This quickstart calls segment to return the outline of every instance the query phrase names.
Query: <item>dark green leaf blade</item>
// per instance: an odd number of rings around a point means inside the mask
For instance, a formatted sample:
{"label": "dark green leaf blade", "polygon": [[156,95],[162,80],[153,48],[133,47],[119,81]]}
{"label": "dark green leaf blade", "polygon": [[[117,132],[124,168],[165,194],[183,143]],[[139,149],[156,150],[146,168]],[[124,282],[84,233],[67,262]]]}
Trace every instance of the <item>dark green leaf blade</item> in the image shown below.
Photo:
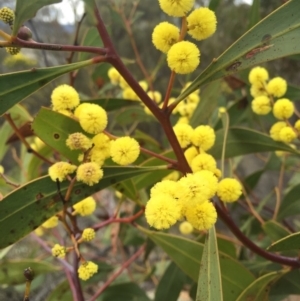
{"label": "dark green leaf blade", "polygon": [[62,2],[62,0],[33,0],[27,1],[21,0],[17,0],[16,4],[15,13],[15,18],[13,30],[13,35],[16,35],[21,25],[26,21],[34,17],[37,11],[41,8],[48,5]]}
{"label": "dark green leaf blade", "polygon": [[273,243],[268,249],[268,250],[276,252],[279,251],[300,250],[300,232],[298,232],[287,236]]}
{"label": "dark green leaf blade", "polygon": [[69,283],[67,282],[69,281],[65,280],[57,286],[51,291],[51,293],[46,300],[47,301],[73,301],[73,298]]}
{"label": "dark green leaf blade", "polygon": [[[57,185],[47,176],[46,176],[30,182],[20,187],[9,194],[0,202],[0,228],[2,232],[0,238],[0,249],[12,244],[31,232],[43,223],[43,222],[63,209],[63,204],[58,193]],[[155,170],[157,168],[127,167],[103,167],[104,176],[99,183],[93,186],[88,186],[80,182],[76,182],[71,195],[70,206],[78,202],[88,196],[102,189],[139,175]],[[62,182],[60,191],[64,196],[69,185],[68,181]]]}
{"label": "dark green leaf blade", "polygon": [[28,71],[14,72],[16,73],[1,74],[0,77],[0,116],[12,107],[19,102],[44,86],[59,76],[74,70],[93,64],[93,60],[88,60],[82,62],[59,66],[47,68],[34,68]]}
{"label": "dark green leaf blade", "polygon": [[300,214],[299,198],[300,192],[300,185],[296,185],[285,195],[282,201],[282,203],[279,210],[278,216],[278,220],[282,220],[284,218],[295,215]]}
{"label": "dark green leaf blade", "polygon": [[250,12],[250,17],[249,28],[253,27],[255,24],[259,22],[260,18],[259,9],[260,11],[260,0],[253,0],[253,1]]}

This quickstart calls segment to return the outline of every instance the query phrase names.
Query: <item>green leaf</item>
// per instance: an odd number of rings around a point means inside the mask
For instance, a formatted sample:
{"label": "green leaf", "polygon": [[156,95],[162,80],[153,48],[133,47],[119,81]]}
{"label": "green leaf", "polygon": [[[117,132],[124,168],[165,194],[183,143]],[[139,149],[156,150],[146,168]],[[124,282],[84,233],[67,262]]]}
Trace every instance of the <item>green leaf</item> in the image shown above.
{"label": "green leaf", "polygon": [[184,284],[185,284],[186,280],[186,275],[176,266],[174,262],[171,262],[161,279],[157,287],[154,301],[166,301],[164,300],[173,301],[177,301]]}
{"label": "green leaf", "polygon": [[196,301],[206,300],[207,301],[212,301],[217,300],[222,301],[223,299],[221,277],[221,273],[220,268],[218,247],[216,235],[214,226],[208,232],[206,240],[204,247],[200,266],[200,270],[198,282]]}
{"label": "green leaf", "polygon": [[[63,209],[63,204],[58,193],[57,185],[47,176],[46,176],[30,182],[20,187],[9,194],[0,202],[0,229],[2,229],[2,233],[0,237],[0,249],[12,244],[31,232],[52,216]],[[102,189],[144,173],[151,172],[157,168],[127,167],[103,167],[104,176],[99,183],[93,186],[88,186],[80,182],[76,182],[72,191],[70,202],[70,206],[78,202],[88,196]],[[68,180],[61,183],[60,191],[64,196],[69,186]]]}
{"label": "green leaf", "polygon": [[295,215],[300,214],[299,198],[300,192],[300,185],[297,185],[292,188],[284,197],[281,204],[277,218],[279,220],[281,220],[287,217]]}
{"label": "green leaf", "polygon": [[[139,227],[140,230],[144,233],[167,253],[170,257],[179,267],[186,274],[196,282],[198,279],[200,267],[200,260],[203,249],[203,244],[177,236],[160,232],[149,231],[149,230]],[[227,301],[234,301],[247,286],[255,280],[254,276],[243,266],[236,260],[227,255],[222,252],[219,252],[219,257],[222,275],[223,298]]]}
{"label": "green leaf", "polygon": [[[83,39],[82,46],[89,46],[98,47],[102,47],[103,45],[102,41],[99,35],[98,30],[94,27],[87,29],[84,35]],[[79,59],[80,61],[88,59],[91,55],[90,53],[82,52],[80,52],[79,55]]]}
{"label": "green leaf", "polygon": [[222,82],[218,81],[210,84],[205,87],[203,93],[201,90],[201,101],[200,101],[191,118],[190,123],[191,126],[195,127],[202,124],[207,124],[212,114],[216,108],[217,106],[217,99],[221,92],[221,83]]}
{"label": "green leaf", "polygon": [[299,53],[300,51],[300,45],[298,38],[300,31],[300,20],[297,13],[300,9],[300,0],[290,0],[274,11],[247,32],[233,44],[207,67],[177,99],[178,100],[184,99],[191,93],[197,89],[202,85],[242,70],[247,69],[256,65],[279,58]]}
{"label": "green leaf", "polygon": [[70,286],[67,280],[65,280],[57,286],[51,291],[51,293],[46,300],[47,301],[73,301],[73,298],[72,293],[70,289]]}
{"label": "green leaf", "polygon": [[282,251],[295,250],[299,251],[300,247],[300,232],[298,232],[289,235],[271,244],[271,246],[267,249],[270,251],[275,251],[273,252]]}
{"label": "green leaf", "polygon": [[282,238],[287,236],[287,235],[291,234],[290,231],[277,222],[273,220],[269,220],[262,225],[262,227],[265,233],[270,237],[272,241],[276,241]]}
{"label": "green leaf", "polygon": [[97,300],[98,301],[131,301],[135,300],[140,301],[150,301],[150,299],[146,296],[145,291],[140,288],[136,283],[120,283],[122,284],[111,285],[105,290]]}
{"label": "green leaf", "polygon": [[287,272],[285,271],[281,271],[279,272],[272,272],[262,276],[257,279],[246,288],[236,300],[237,301],[249,301],[247,300],[256,301],[264,301],[269,300],[268,296],[272,285],[281,277]]}
{"label": "green leaf", "polygon": [[[82,62],[59,66],[55,67],[43,68],[32,68],[31,70],[5,74],[0,75],[0,116],[12,107],[19,102],[44,86],[59,76],[77,69],[93,64],[93,60],[88,60]],[[27,3],[30,1],[21,1]]]}
{"label": "green leaf", "polygon": [[12,285],[21,284],[25,283],[26,280],[23,274],[24,270],[29,267],[34,271],[35,277],[44,273],[54,272],[59,269],[53,265],[49,263],[31,259],[26,259],[22,260],[5,260],[0,263],[0,284],[7,284]]}
{"label": "green leaf", "polygon": [[259,10],[260,12],[260,0],[253,0],[253,1],[250,12],[249,28],[253,27],[256,23],[258,23],[260,19],[260,15]]}
{"label": "green leaf", "polygon": [[221,1],[222,0],[210,0],[209,6],[209,10],[210,9],[214,11],[216,10],[219,5]]}
{"label": "green leaf", "polygon": [[27,1],[21,0],[17,0],[16,4],[15,13],[15,17],[13,29],[13,33],[14,37],[17,34],[18,30],[22,25],[24,22],[34,17],[37,11],[41,8],[48,5],[62,2],[62,0],[33,0]]}
{"label": "green leaf", "polygon": [[[267,152],[279,150],[287,151],[294,154],[300,154],[296,151],[286,144],[279,142],[275,141],[269,136],[257,131],[245,128],[231,127],[228,132],[226,143],[226,152],[225,157],[228,158],[247,154],[261,152]],[[209,152],[214,158],[219,159],[221,158],[224,136],[224,130],[220,130],[216,132],[216,141],[214,145]]]}

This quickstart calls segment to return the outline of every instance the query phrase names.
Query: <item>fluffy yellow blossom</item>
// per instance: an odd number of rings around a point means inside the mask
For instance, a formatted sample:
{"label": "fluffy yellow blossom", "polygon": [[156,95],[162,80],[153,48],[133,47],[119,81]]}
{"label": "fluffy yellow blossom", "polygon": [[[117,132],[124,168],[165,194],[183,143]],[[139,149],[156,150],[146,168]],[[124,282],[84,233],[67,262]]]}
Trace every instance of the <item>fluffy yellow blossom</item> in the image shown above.
{"label": "fluffy yellow blossom", "polygon": [[90,186],[92,186],[100,181],[103,176],[103,171],[96,162],[88,162],[88,163],[84,163],[78,166],[77,172],[76,173],[76,177],[78,181],[81,181],[86,184]]}
{"label": "fluffy yellow blossom", "polygon": [[175,134],[181,147],[184,148],[188,146],[191,142],[192,134],[193,136],[193,131],[192,127],[188,124],[181,123],[176,125],[173,128]]}
{"label": "fluffy yellow blossom", "polygon": [[42,226],[39,227],[34,230],[34,233],[38,236],[42,236],[44,234],[44,230],[43,230]]}
{"label": "fluffy yellow blossom", "polygon": [[249,82],[253,85],[258,84],[256,85],[261,85],[266,81],[268,80],[269,76],[268,72],[265,68],[261,67],[256,67],[252,69],[251,70],[249,74]]}
{"label": "fluffy yellow blossom", "polygon": [[151,99],[157,103],[160,103],[162,99],[162,96],[160,92],[158,91],[149,91],[147,94]]}
{"label": "fluffy yellow blossom", "polygon": [[79,122],[84,131],[91,134],[96,134],[100,133],[106,128],[108,120],[107,119],[107,114],[105,110],[101,107],[95,104],[87,104],[79,111],[78,116]]}
{"label": "fluffy yellow blossom", "polygon": [[98,272],[98,265],[90,261],[85,261],[87,262],[82,263],[78,269],[78,277],[83,280],[85,281],[92,277],[94,274]]}
{"label": "fluffy yellow blossom", "polygon": [[191,93],[186,99],[187,103],[194,103],[198,104],[200,101],[200,95],[199,97],[198,93]]}
{"label": "fluffy yellow blossom", "polygon": [[195,128],[192,135],[192,143],[196,146],[200,147],[205,151],[209,150],[214,144],[215,142],[215,134],[214,129],[207,125],[202,125]]}
{"label": "fluffy yellow blossom", "polygon": [[19,53],[21,50],[21,48],[17,47],[5,47],[6,52],[11,55],[15,55],[19,54]]}
{"label": "fluffy yellow blossom", "polygon": [[178,43],[180,33],[179,28],[172,24],[168,22],[160,22],[154,29],[152,35],[152,41],[154,45],[156,48],[164,53],[167,53],[173,44],[174,45],[177,41]]}
{"label": "fluffy yellow blossom", "polygon": [[103,133],[99,133],[92,138],[92,141],[94,145],[93,150],[94,151],[96,150],[101,152],[104,158],[106,158],[110,157],[110,139],[107,135]]}
{"label": "fluffy yellow blossom", "polygon": [[138,82],[140,86],[141,86],[144,91],[147,91],[148,89],[148,83],[145,81],[140,81]]}
{"label": "fluffy yellow blossom", "polygon": [[299,133],[300,131],[300,119],[296,121],[294,125],[294,127]]}
{"label": "fluffy yellow blossom", "polygon": [[127,100],[139,101],[140,99],[133,89],[129,87],[127,87],[123,90],[122,95],[122,97]]}
{"label": "fluffy yellow blossom", "polygon": [[173,45],[170,49],[167,54],[167,62],[170,69],[176,73],[181,74],[187,74],[193,72],[198,66],[200,62],[200,52],[196,45],[190,42],[186,41],[182,41]]}
{"label": "fluffy yellow blossom", "polygon": [[92,241],[95,237],[95,230],[92,228],[86,228],[82,233],[82,239],[85,241]]}
{"label": "fluffy yellow blossom", "polygon": [[1,164],[0,167],[0,174],[4,174],[4,168]]}
{"label": "fluffy yellow blossom", "polygon": [[202,230],[207,230],[209,229],[216,223],[217,219],[217,214],[215,208],[211,202],[208,201],[201,204],[196,204],[195,206],[189,205],[187,207],[185,216],[186,216],[187,221],[191,223],[191,224],[195,229]]}
{"label": "fluffy yellow blossom", "polygon": [[192,102],[187,103],[183,101],[182,102],[181,101],[177,107],[177,111],[180,115],[185,117],[189,119],[192,116],[197,105],[196,103],[190,103]]}
{"label": "fluffy yellow blossom", "polygon": [[58,163],[54,163],[48,170],[48,173],[51,179],[56,182],[56,180],[60,181],[61,182],[67,178],[65,177],[69,174],[72,174],[76,169],[78,167],[67,162],[56,162]]}
{"label": "fluffy yellow blossom", "polygon": [[51,96],[51,100],[53,108],[54,111],[73,109],[77,106],[79,105],[80,101],[78,92],[71,86],[65,84],[59,86],[53,90]]}
{"label": "fluffy yellow blossom", "polygon": [[74,112],[74,116],[78,118],[79,118],[80,112],[85,108],[86,108],[90,107],[90,103],[86,102],[82,103],[78,106],[76,108]]}
{"label": "fluffy yellow blossom", "polygon": [[201,153],[194,158],[191,163],[191,167],[194,173],[195,172],[202,170],[208,170],[214,172],[216,168],[216,162],[214,158],[210,155],[205,153]]}
{"label": "fluffy yellow blossom", "polygon": [[176,125],[179,124],[189,124],[189,118],[187,116],[183,116],[179,118],[176,124]]}
{"label": "fluffy yellow blossom", "polygon": [[154,197],[150,198],[146,205],[145,214],[146,219],[149,225],[159,230],[162,229],[167,229],[174,225],[181,216],[181,206],[179,202],[170,196],[165,194],[159,194]]}
{"label": "fluffy yellow blossom", "polygon": [[293,115],[294,111],[294,106],[293,102],[286,98],[281,98],[283,99],[278,99],[275,103],[273,107],[273,113],[276,118],[281,120],[290,118]]}
{"label": "fluffy yellow blossom", "polygon": [[193,226],[187,221],[183,221],[185,222],[180,223],[179,227],[179,231],[184,235],[187,235],[193,232]]}
{"label": "fluffy yellow blossom", "polygon": [[118,85],[120,81],[121,76],[117,70],[113,67],[111,67],[108,71],[108,76],[110,80],[113,85]]}
{"label": "fluffy yellow blossom", "polygon": [[57,226],[58,224],[58,217],[56,216],[54,216],[50,218],[44,222],[41,226],[48,229],[51,228],[53,228]]}
{"label": "fluffy yellow blossom", "polygon": [[1,20],[5,23],[10,25],[11,26],[12,26],[14,21],[15,15],[13,10],[7,7],[4,7],[0,9],[0,20]]}
{"label": "fluffy yellow blossom", "polygon": [[202,40],[207,38],[211,36],[216,30],[217,21],[216,16],[214,12],[208,8],[204,7],[202,7],[193,11],[187,18],[187,26],[188,32],[194,39],[198,40]]}
{"label": "fluffy yellow blossom", "polygon": [[253,99],[251,105],[253,112],[259,115],[265,115],[269,113],[272,109],[271,104],[269,97],[262,95],[263,96],[259,96]]}
{"label": "fluffy yellow blossom", "polygon": [[242,187],[240,183],[235,179],[231,178],[225,178],[221,180],[218,185],[217,194],[222,201],[225,202],[232,202],[237,201],[242,194]]}
{"label": "fluffy yellow blossom", "polygon": [[177,181],[180,177],[180,173],[178,171],[174,171],[172,172],[163,178],[162,181],[169,180],[173,181]]}
{"label": "fluffy yellow blossom", "polygon": [[78,215],[85,216],[90,215],[95,211],[96,207],[96,202],[93,197],[88,197],[79,202],[74,205],[73,204],[74,212],[73,214],[80,214]]}
{"label": "fluffy yellow blossom", "polygon": [[[90,162],[94,162],[96,163],[101,167],[104,163],[105,159],[109,158],[100,150],[102,149],[96,148],[92,148],[88,155],[88,159]],[[82,161],[81,159],[80,163]]]}
{"label": "fluffy yellow blossom", "polygon": [[151,198],[162,195],[163,194],[168,195],[175,199],[177,199],[179,198],[181,193],[180,189],[183,189],[183,187],[181,187],[180,183],[172,180],[165,180],[155,184],[151,189],[150,192],[150,196]]}
{"label": "fluffy yellow blossom", "polygon": [[272,139],[276,141],[280,141],[280,137],[279,134],[281,130],[282,129],[288,125],[285,122],[281,121],[280,122],[276,122],[271,128],[270,131],[270,135]]}
{"label": "fluffy yellow blossom", "polygon": [[266,88],[268,93],[276,97],[281,97],[286,93],[287,89],[287,81],[280,77],[275,77],[269,81]]}
{"label": "fluffy yellow blossom", "polygon": [[291,127],[287,126],[280,130],[279,135],[280,141],[287,143],[289,143],[293,141],[293,140],[297,138],[297,134],[295,132]]}
{"label": "fluffy yellow blossom", "polygon": [[195,173],[196,178],[198,175],[199,179],[203,179],[203,178],[208,181],[209,185],[209,193],[207,197],[210,198],[212,198],[216,193],[218,186],[218,180],[215,174],[212,172],[208,170],[202,170]]}
{"label": "fluffy yellow blossom", "polygon": [[187,148],[184,153],[185,156],[187,161],[189,164],[190,166],[192,161],[199,153],[198,149],[194,146],[190,146],[192,147]]}
{"label": "fluffy yellow blossom", "polygon": [[72,150],[80,150],[85,151],[92,147],[92,143],[90,139],[86,136],[83,134],[79,132],[77,132],[69,135],[66,141],[66,145]]}
{"label": "fluffy yellow blossom", "polygon": [[140,148],[139,144],[134,138],[128,137],[122,137],[110,142],[110,151],[112,159],[114,162],[120,165],[127,165],[133,163],[138,157],[140,152]]}
{"label": "fluffy yellow blossom", "polygon": [[51,250],[53,256],[59,258],[63,259],[64,258],[65,258],[66,253],[66,249],[65,247],[58,244],[55,244],[53,248]]}
{"label": "fluffy yellow blossom", "polygon": [[193,0],[159,0],[159,4],[162,10],[167,14],[174,17],[182,17],[186,15],[192,8],[194,4],[195,1]]}
{"label": "fluffy yellow blossom", "polygon": [[251,96],[255,98],[259,96],[267,96],[268,94],[266,90],[265,84],[263,83],[258,82],[256,83],[251,85],[250,92]]}

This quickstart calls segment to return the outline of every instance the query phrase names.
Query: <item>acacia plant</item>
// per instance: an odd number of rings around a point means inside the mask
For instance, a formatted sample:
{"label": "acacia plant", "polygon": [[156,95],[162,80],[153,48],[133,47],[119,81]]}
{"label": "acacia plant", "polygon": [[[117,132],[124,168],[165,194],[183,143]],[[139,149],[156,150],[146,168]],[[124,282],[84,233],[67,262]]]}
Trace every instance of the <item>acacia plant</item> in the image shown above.
{"label": "acacia plant", "polygon": [[[298,204],[300,115],[294,103],[300,95],[299,89],[288,84],[283,74],[270,74],[266,68],[261,66],[264,62],[300,53],[299,0],[290,0],[258,23],[259,1],[254,1],[251,11],[251,28],[217,58],[212,58],[207,68],[199,74],[200,54],[205,41],[217,31],[217,17],[214,11],[220,2],[211,0],[208,8],[200,6],[193,0],[163,0],[153,1],[169,19],[154,26],[145,51],[162,53],[162,59],[149,71],[143,63],[130,25],[138,14],[138,3],[133,3],[130,13],[126,14],[123,3],[111,0],[110,7],[123,21],[138,65],[144,78],[136,78],[121,58],[102,18],[101,9],[94,1],[85,1],[86,16],[95,27],[81,42],[70,45],[41,43],[34,40],[30,30],[23,23],[33,17],[39,9],[60,0],[17,0],[15,11],[5,7],[0,9],[0,20],[7,24],[7,31],[0,31],[1,46],[16,59],[23,48],[71,53],[66,65],[32,69],[0,75],[0,111],[3,117],[0,155],[2,159],[9,148],[4,144],[18,140],[21,146],[13,152],[15,167],[10,164],[7,172],[1,166],[0,249],[5,248],[0,254],[0,279],[3,284],[18,284],[26,282],[24,301],[30,299],[30,284],[49,273],[65,276],[47,297],[48,301],[65,300],[151,300],[141,287],[155,290],[155,300],[176,300],[185,289],[193,300],[281,300],[289,294],[300,294],[299,277],[299,224],[294,216],[300,213]],[[90,98],[77,88],[78,69],[89,66],[104,70],[109,81],[102,83],[97,98]],[[41,107],[34,117],[18,103],[63,74],[69,74],[69,81],[56,86],[49,95],[50,107]],[[11,258],[8,251],[24,243],[32,252],[29,258]],[[168,68],[168,85],[158,91],[157,71],[165,64]],[[158,129],[156,138],[141,129],[142,122]],[[277,181],[270,186],[263,178],[270,170]],[[167,268],[157,272],[167,254]],[[264,187],[262,194],[255,189],[261,181]],[[239,168],[250,160],[243,175]],[[74,40],[79,41],[81,20]],[[83,60],[83,53],[93,54],[90,59]],[[253,171],[250,166],[255,162],[261,167]],[[235,101],[224,102],[228,95]],[[103,47],[93,45],[99,39]],[[33,293],[42,288],[42,283]]]}

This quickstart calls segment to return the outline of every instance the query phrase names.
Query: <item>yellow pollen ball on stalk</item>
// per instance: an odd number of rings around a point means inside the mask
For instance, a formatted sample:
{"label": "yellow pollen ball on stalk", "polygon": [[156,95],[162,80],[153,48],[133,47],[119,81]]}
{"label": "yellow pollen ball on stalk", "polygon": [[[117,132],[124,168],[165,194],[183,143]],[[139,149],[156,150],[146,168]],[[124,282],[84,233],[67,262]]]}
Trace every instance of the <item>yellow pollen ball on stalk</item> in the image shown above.
{"label": "yellow pollen ball on stalk", "polygon": [[48,172],[49,175],[52,180],[52,181],[56,182],[57,179],[60,183],[61,182],[66,179],[66,178],[68,174],[72,174],[77,168],[78,167],[67,162],[58,162],[49,167]]}
{"label": "yellow pollen ball on stalk", "polygon": [[110,157],[110,139],[107,135],[103,133],[99,133],[92,138],[92,141],[94,145],[92,152],[101,152],[101,154],[105,159]]}
{"label": "yellow pollen ball on stalk", "polygon": [[253,112],[259,115],[265,115],[269,113],[272,109],[271,104],[269,97],[262,95],[263,96],[259,96],[253,99],[251,105]]}
{"label": "yellow pollen ball on stalk", "polygon": [[186,15],[192,8],[194,4],[195,1],[193,0],[159,0],[159,4],[162,10],[163,11],[170,16],[177,17],[182,17]]}
{"label": "yellow pollen ball on stalk", "polygon": [[44,222],[41,226],[48,229],[51,228],[53,228],[57,226],[58,224],[58,217],[56,216],[54,216],[50,218]]}
{"label": "yellow pollen ball on stalk", "polygon": [[202,125],[195,128],[192,135],[192,143],[196,146],[200,147],[205,151],[209,150],[214,144],[215,142],[215,134],[214,129],[207,125]]}
{"label": "yellow pollen ball on stalk", "polygon": [[65,84],[59,86],[53,90],[51,96],[51,100],[53,108],[53,110],[57,111],[64,110],[69,110],[73,109],[79,105],[80,101],[78,92],[71,86]]}
{"label": "yellow pollen ball on stalk", "polygon": [[110,80],[113,85],[118,85],[120,81],[121,76],[117,70],[113,67],[108,70],[108,76]]}
{"label": "yellow pollen ball on stalk", "polygon": [[19,54],[19,53],[21,50],[21,48],[17,47],[5,47],[6,52],[11,55],[15,55]]}
{"label": "yellow pollen ball on stalk", "polygon": [[198,66],[200,62],[200,51],[196,45],[190,42],[186,41],[182,41],[173,45],[170,49],[167,54],[167,62],[170,69],[176,73],[181,74],[187,74],[193,72]]}
{"label": "yellow pollen ball on stalk", "polygon": [[216,30],[217,21],[216,16],[214,12],[208,8],[204,7],[202,7],[193,11],[187,18],[187,22],[188,34],[190,34],[194,39],[198,40],[202,40],[207,38],[211,36]]}
{"label": "yellow pollen ball on stalk", "polygon": [[193,136],[193,131],[192,127],[188,124],[181,123],[176,125],[173,128],[175,134],[181,147],[184,148],[188,146],[191,142],[192,134]]}
{"label": "yellow pollen ball on stalk", "polygon": [[293,115],[294,111],[294,106],[293,102],[286,98],[282,98],[284,99],[278,99],[275,103],[273,107],[273,113],[276,118],[281,120],[290,118]]}
{"label": "yellow pollen ball on stalk", "polygon": [[160,92],[158,91],[149,91],[147,94],[151,99],[157,103],[160,103],[162,99],[162,96]]}
{"label": "yellow pollen ball on stalk", "polygon": [[135,101],[139,101],[140,99],[133,89],[129,87],[127,87],[123,90],[122,95],[122,97],[127,100]]}
{"label": "yellow pollen ball on stalk", "polygon": [[187,235],[193,232],[193,226],[191,225],[192,224],[186,221],[185,221],[181,223],[180,223],[179,227],[179,231],[182,233],[180,234]]}
{"label": "yellow pollen ball on stalk", "polygon": [[55,244],[53,248],[51,250],[53,256],[59,258],[63,259],[64,258],[65,258],[66,253],[66,249],[65,247],[58,244]]}
{"label": "yellow pollen ball on stalk", "polygon": [[278,122],[277,122],[271,127],[270,131],[270,135],[272,139],[276,141],[280,141],[280,137],[279,134],[281,130],[282,129],[287,126],[286,122],[282,121]]}
{"label": "yellow pollen ball on stalk", "polygon": [[192,160],[196,157],[199,153],[198,149],[194,146],[190,146],[192,147],[187,148],[184,153],[184,154],[189,165],[191,165]]}
{"label": "yellow pollen ball on stalk", "polygon": [[167,229],[174,225],[181,216],[181,206],[179,202],[170,196],[162,193],[150,198],[146,205],[145,212],[145,216],[147,221],[149,225],[159,230],[163,229]]}
{"label": "yellow pollen ball on stalk", "polygon": [[82,263],[78,269],[78,277],[83,280],[85,281],[92,277],[94,274],[98,272],[98,265],[90,261],[88,261],[83,263]]}
{"label": "yellow pollen ball on stalk", "polygon": [[291,127],[287,126],[280,130],[279,135],[280,141],[287,143],[289,143],[293,141],[293,140],[297,138],[297,134],[295,132]]}
{"label": "yellow pollen ball on stalk", "polygon": [[192,160],[191,165],[192,171],[195,172],[202,170],[208,170],[212,172],[214,172],[216,169],[216,162],[214,158],[210,155],[205,153],[202,153],[198,155]]}
{"label": "yellow pollen ball on stalk", "polygon": [[82,239],[85,241],[92,241],[95,237],[95,230],[91,228],[88,228],[84,229],[84,230],[82,234]]}
{"label": "yellow pollen ball on stalk", "polygon": [[148,89],[148,83],[145,81],[140,81],[138,82],[140,86],[141,86],[144,91],[147,91]]}
{"label": "yellow pollen ball on stalk", "polygon": [[93,197],[88,197],[79,202],[74,205],[73,206],[74,210],[73,215],[78,214],[82,216],[85,216],[90,215],[95,211],[96,207],[96,202]]}
{"label": "yellow pollen ball on stalk", "polygon": [[275,77],[269,81],[266,88],[268,93],[276,97],[281,97],[286,93],[287,89],[287,81],[280,77]]}
{"label": "yellow pollen ball on stalk", "polygon": [[210,199],[211,198],[215,195],[218,187],[218,180],[216,176],[212,171],[206,170],[202,170],[195,173],[196,178],[198,176],[200,180],[201,178],[199,177],[201,177],[208,181],[209,185],[209,193],[207,197]]}
{"label": "yellow pollen ball on stalk", "polygon": [[1,164],[0,167],[0,174],[4,174],[4,168]]}
{"label": "yellow pollen ball on stalk", "polygon": [[90,139],[83,134],[78,132],[79,133],[74,133],[69,135],[67,140],[66,141],[66,145],[72,150],[81,150],[85,151],[92,147],[92,143]]}
{"label": "yellow pollen ball on stalk", "polygon": [[14,22],[15,14],[13,10],[7,7],[4,7],[0,9],[0,20],[1,20],[5,23],[10,25],[11,26],[12,26]]}
{"label": "yellow pollen ball on stalk", "polygon": [[258,84],[256,85],[261,85],[269,79],[269,75],[267,70],[265,68],[261,67],[256,67],[252,69],[251,70],[248,78],[250,83],[253,85]]}
{"label": "yellow pollen ball on stalk", "polygon": [[195,229],[202,230],[207,230],[209,229],[216,223],[217,219],[217,214],[214,205],[210,202],[208,201],[201,204],[196,204],[195,206],[190,204],[187,207],[185,216],[186,216],[187,221],[191,223],[191,224]]}
{"label": "yellow pollen ball on stalk", "polygon": [[255,98],[259,96],[268,96],[268,94],[266,90],[265,84],[263,83],[258,82],[254,84],[253,83],[250,89],[250,92],[251,96]]}
{"label": "yellow pollen ball on stalk", "polygon": [[110,142],[110,153],[113,161],[118,164],[121,165],[127,165],[133,163],[138,157],[140,153],[140,147],[138,142],[134,139],[130,137],[122,137]]}
{"label": "yellow pollen ball on stalk", "polygon": [[294,125],[294,127],[299,133],[300,131],[300,119],[296,121]]}
{"label": "yellow pollen ball on stalk", "polygon": [[231,178],[224,178],[219,182],[217,190],[217,194],[222,201],[225,202],[232,202],[237,201],[242,194],[242,187],[240,183],[235,179]]}
{"label": "yellow pollen ball on stalk", "polygon": [[153,31],[152,36],[152,41],[154,45],[156,48],[164,53],[167,53],[171,47],[173,45],[177,42],[178,42],[180,34],[179,29],[179,28],[172,24],[168,22],[162,22],[156,26]]}
{"label": "yellow pollen ball on stalk", "polygon": [[82,182],[90,186],[94,186],[93,185],[98,183],[103,176],[103,171],[96,162],[88,162],[88,163],[84,163],[78,166],[77,173],[76,171],[76,176],[77,180]]}
{"label": "yellow pollen ball on stalk", "polygon": [[105,110],[101,107],[97,105],[93,104],[87,104],[79,111],[78,116],[79,122],[84,131],[91,134],[97,134],[102,132],[106,127],[108,122],[107,118],[107,114]]}

